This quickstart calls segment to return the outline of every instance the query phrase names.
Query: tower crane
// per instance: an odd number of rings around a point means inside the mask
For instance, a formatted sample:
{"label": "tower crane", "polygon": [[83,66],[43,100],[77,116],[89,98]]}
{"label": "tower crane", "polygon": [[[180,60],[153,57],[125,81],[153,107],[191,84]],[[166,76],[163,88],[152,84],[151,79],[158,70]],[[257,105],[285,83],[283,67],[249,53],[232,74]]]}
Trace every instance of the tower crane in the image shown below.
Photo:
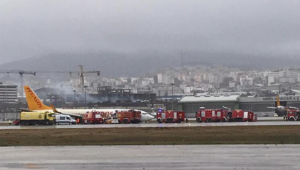
{"label": "tower crane", "polygon": [[79,72],[77,71],[72,71],[66,72],[68,71],[34,71],[36,72],[40,74],[40,73],[44,73],[46,74],[50,73],[61,74],[69,74],[71,78],[72,74],[78,74],[80,77],[80,87],[82,94],[84,91],[84,87],[85,89],[84,82],[84,76],[85,74],[96,73],[97,76],[100,76],[100,71],[84,71],[83,69],[83,65],[79,65],[80,70]]}
{"label": "tower crane", "polygon": [[33,75],[36,76],[36,72],[24,71],[19,71],[19,74],[21,78],[21,88],[20,86],[21,92],[21,97],[23,97],[24,91],[23,86],[24,88],[24,80],[23,75],[25,74],[29,75]]}
{"label": "tower crane", "polygon": [[100,71],[83,71],[83,65],[79,65],[80,70],[79,74],[81,81],[81,89],[83,93],[84,91],[84,87],[85,89],[84,82],[84,74],[92,73],[96,73],[98,77],[99,75],[100,77]]}
{"label": "tower crane", "polygon": [[12,74],[19,74],[21,78],[21,85],[20,89],[22,98],[23,96],[23,92],[24,80],[23,76],[26,75],[32,75],[36,76],[37,72],[39,74],[46,74],[50,73],[61,74],[70,74],[70,77],[73,74],[78,74],[80,77],[80,87],[82,91],[83,94],[84,90],[84,87],[85,89],[84,82],[84,75],[87,74],[94,73],[98,76],[100,76],[100,71],[84,71],[83,69],[83,65],[79,65],[80,71],[68,71],[70,72],[64,71],[33,71],[15,70],[0,70],[0,73],[6,73],[7,75]]}

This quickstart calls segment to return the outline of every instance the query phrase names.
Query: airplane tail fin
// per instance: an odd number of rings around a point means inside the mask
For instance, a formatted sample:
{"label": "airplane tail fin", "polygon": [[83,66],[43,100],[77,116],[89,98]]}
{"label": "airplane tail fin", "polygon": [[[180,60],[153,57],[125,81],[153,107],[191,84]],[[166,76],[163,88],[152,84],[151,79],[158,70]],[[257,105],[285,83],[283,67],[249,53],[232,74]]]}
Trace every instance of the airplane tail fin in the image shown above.
{"label": "airplane tail fin", "polygon": [[36,110],[52,110],[52,108],[48,106],[46,106],[34,92],[29,86],[24,86],[25,96],[26,94],[26,100],[28,105],[28,109],[31,111]]}
{"label": "airplane tail fin", "polygon": [[279,95],[279,94],[276,95],[277,105],[278,106],[280,106],[280,102]]}

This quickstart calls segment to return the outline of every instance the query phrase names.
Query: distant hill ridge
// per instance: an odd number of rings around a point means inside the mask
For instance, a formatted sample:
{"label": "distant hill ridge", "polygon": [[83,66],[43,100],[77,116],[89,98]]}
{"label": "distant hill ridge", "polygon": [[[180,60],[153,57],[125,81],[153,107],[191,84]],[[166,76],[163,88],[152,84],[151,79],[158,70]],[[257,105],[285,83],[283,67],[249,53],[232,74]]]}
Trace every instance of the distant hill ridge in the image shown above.
{"label": "distant hill ridge", "polygon": [[212,65],[214,64],[243,69],[276,69],[298,65],[300,64],[299,59],[294,59],[274,58],[246,56],[241,57],[237,55],[225,54],[214,54],[192,53],[187,53],[182,56],[178,55],[164,54],[155,53],[151,54],[147,53],[124,54],[112,53],[86,53],[82,54],[51,54],[38,58],[32,58],[8,63],[0,65],[0,70],[34,70],[57,71],[72,71],[79,70],[78,65],[83,65],[85,70],[100,70],[102,75],[109,76],[136,76],[155,71],[181,65],[181,64],[190,65]]}

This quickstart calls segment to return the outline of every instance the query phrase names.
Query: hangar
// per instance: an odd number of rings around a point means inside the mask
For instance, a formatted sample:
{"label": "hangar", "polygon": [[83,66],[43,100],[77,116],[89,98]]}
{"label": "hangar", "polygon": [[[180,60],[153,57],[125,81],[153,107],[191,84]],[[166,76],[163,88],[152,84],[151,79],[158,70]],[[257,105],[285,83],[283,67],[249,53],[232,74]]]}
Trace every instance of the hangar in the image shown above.
{"label": "hangar", "polygon": [[206,96],[186,96],[181,99],[178,103],[178,110],[182,110],[186,113],[187,117],[192,117],[196,115],[194,114],[198,111],[199,107],[204,107],[210,109],[217,108],[221,108],[224,106],[228,107],[232,109],[238,109],[239,107],[239,95],[223,96],[210,96],[204,95]]}
{"label": "hangar", "polygon": [[[259,116],[263,116],[263,114],[267,114],[269,116],[274,116],[275,111],[267,107],[273,107],[277,106],[276,100],[276,96],[272,97],[246,97],[239,95],[227,95],[213,96],[205,95],[203,96],[186,96],[180,99],[178,103],[178,110],[182,110],[185,111],[188,117],[193,117],[199,108],[200,107],[204,107],[210,109],[221,108],[224,106],[228,107],[232,109],[237,109],[250,110],[255,112]],[[295,107],[300,108],[300,96],[294,95],[281,95],[280,98],[280,104],[283,106],[291,106]]]}

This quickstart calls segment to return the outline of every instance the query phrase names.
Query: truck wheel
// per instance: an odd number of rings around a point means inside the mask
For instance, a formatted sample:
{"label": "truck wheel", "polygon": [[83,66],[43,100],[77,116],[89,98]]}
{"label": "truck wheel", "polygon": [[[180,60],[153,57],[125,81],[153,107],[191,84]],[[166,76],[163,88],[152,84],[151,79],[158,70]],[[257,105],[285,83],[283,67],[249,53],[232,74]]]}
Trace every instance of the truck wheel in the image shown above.
{"label": "truck wheel", "polygon": [[200,118],[197,118],[197,122],[200,123],[202,122]]}

